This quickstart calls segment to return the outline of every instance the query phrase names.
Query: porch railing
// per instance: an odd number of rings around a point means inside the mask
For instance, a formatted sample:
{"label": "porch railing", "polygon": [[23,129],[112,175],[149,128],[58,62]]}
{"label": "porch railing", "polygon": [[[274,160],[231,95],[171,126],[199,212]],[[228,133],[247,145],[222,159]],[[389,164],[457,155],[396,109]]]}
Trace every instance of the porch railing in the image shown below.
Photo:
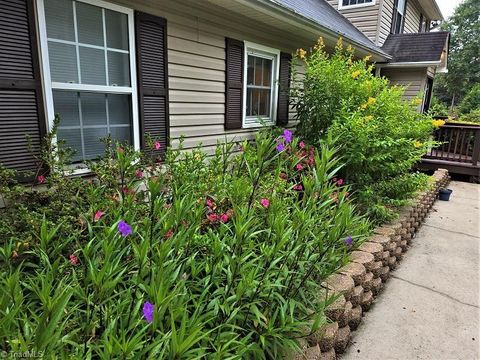
{"label": "porch railing", "polygon": [[471,175],[478,176],[480,169],[480,126],[461,124],[446,124],[434,132],[434,139],[440,143],[440,145],[431,149],[425,156],[422,164],[429,168],[433,168],[437,165],[437,167],[445,167],[454,172]]}

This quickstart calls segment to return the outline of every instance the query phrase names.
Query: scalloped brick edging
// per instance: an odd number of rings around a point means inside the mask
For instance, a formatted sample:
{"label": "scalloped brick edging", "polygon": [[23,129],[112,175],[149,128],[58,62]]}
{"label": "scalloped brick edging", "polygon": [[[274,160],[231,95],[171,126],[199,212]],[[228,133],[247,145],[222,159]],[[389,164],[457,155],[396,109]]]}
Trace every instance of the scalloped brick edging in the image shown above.
{"label": "scalloped brick edging", "polygon": [[388,279],[391,271],[395,269],[403,257],[414,237],[416,232],[431,209],[437,197],[438,190],[449,183],[450,177],[446,169],[438,169],[432,176],[434,183],[430,189],[420,193],[410,206],[404,208],[395,221],[376,228],[373,235],[356,250],[351,253],[351,262],[330,276],[322,283],[323,287],[334,293],[340,294],[339,298],[326,309],[325,314],[331,322],[318,330],[301,343],[303,349],[296,353],[289,354],[285,359],[292,360],[335,360],[338,354],[344,353],[350,342],[351,334],[360,324],[364,312],[369,310],[384,284]]}

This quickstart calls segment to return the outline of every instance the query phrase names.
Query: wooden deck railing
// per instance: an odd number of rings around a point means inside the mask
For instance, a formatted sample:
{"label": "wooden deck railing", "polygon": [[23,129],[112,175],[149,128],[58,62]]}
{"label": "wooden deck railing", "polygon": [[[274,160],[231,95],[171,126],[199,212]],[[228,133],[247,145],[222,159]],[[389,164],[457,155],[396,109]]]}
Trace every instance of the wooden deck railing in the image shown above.
{"label": "wooden deck railing", "polygon": [[480,126],[461,124],[446,124],[434,132],[434,139],[440,143],[440,145],[430,150],[425,156],[422,162],[422,167],[433,169],[440,167],[446,168],[450,171],[468,175],[479,176],[480,172]]}

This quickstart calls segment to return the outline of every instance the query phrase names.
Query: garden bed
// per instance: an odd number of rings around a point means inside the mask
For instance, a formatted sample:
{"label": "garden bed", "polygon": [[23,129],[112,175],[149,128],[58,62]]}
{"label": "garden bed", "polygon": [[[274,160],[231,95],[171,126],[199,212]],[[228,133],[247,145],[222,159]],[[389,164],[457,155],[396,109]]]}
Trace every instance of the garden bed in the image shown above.
{"label": "garden bed", "polygon": [[396,268],[413,240],[416,233],[435,202],[439,189],[445,187],[450,179],[448,172],[443,169],[439,169],[432,175],[433,183],[431,189],[422,192],[417,196],[412,205],[403,209],[398,219],[390,223],[376,228],[373,235],[350,255],[351,262],[326,279],[323,286],[335,294],[339,295],[336,301],[325,310],[330,323],[320,328],[315,333],[302,341],[303,350],[288,355],[287,359],[326,360],[333,360],[337,358],[337,354],[342,354],[349,345],[351,332],[357,329],[361,322],[363,313],[369,311],[375,299],[380,293],[383,285],[389,278],[390,272]]}

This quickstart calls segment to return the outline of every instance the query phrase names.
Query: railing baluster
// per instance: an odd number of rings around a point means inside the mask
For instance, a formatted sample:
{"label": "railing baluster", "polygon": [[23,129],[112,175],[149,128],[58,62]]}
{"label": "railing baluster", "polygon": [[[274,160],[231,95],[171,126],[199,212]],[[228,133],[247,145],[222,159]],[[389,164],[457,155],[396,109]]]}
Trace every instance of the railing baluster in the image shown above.
{"label": "railing baluster", "polygon": [[462,129],[458,129],[455,133],[455,144],[453,150],[453,157],[455,160],[459,160],[457,159],[458,147],[458,142],[461,130]]}
{"label": "railing baluster", "polygon": [[451,151],[450,151],[453,140],[453,133],[454,133],[453,129],[450,129],[449,133],[450,137],[449,135],[448,145],[447,155],[447,159],[448,161],[451,157]]}
{"label": "railing baluster", "polygon": [[465,153],[465,160],[466,161],[462,160],[463,150],[465,146],[465,135],[467,132],[467,130],[465,129],[461,129],[462,134],[462,138],[460,146],[460,159],[459,157],[460,162],[466,162],[467,158]]}

